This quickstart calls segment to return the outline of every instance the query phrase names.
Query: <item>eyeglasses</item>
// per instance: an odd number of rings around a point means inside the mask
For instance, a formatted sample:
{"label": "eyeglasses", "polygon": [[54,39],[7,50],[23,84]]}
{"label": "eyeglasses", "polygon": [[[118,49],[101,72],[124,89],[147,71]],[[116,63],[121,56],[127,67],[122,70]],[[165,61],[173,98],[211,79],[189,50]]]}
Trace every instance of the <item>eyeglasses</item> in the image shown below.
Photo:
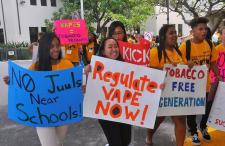
{"label": "eyeglasses", "polygon": [[121,35],[125,33],[122,31],[120,32],[116,32],[112,34],[114,35]]}
{"label": "eyeglasses", "polygon": [[116,39],[117,39],[119,35],[124,35],[124,32],[116,32],[111,36]]}

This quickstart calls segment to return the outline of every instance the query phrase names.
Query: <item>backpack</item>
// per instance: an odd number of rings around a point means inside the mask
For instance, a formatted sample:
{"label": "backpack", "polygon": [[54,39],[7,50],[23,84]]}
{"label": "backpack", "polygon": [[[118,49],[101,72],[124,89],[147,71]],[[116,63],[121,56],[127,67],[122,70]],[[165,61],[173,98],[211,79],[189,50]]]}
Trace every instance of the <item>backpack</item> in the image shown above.
{"label": "backpack", "polygon": [[[189,40],[187,40],[186,43],[186,57],[187,61],[190,61],[191,45],[191,41]],[[210,47],[211,51],[210,55],[210,59],[211,61],[212,53],[213,45],[211,41],[207,39],[206,40]]]}

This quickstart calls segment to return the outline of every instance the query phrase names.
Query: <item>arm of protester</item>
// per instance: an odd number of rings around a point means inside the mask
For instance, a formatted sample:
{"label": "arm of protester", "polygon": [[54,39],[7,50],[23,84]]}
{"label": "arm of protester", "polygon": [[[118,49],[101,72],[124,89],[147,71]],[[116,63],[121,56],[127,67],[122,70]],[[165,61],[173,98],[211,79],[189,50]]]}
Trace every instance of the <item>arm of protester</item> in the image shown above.
{"label": "arm of protester", "polygon": [[91,71],[91,65],[89,64],[87,65],[86,65],[84,69],[84,72],[87,76]]}
{"label": "arm of protester", "polygon": [[9,83],[9,76],[4,76],[3,79],[4,83],[8,85]]}
{"label": "arm of protester", "polygon": [[172,61],[172,65],[175,67],[177,67],[177,64],[179,63],[173,62]]}
{"label": "arm of protester", "polygon": [[81,88],[82,92],[85,93],[86,93],[86,85],[82,85]]}
{"label": "arm of protester", "polygon": [[218,80],[219,81],[223,81],[222,76],[221,78],[219,70],[215,61],[213,62],[211,62],[211,70],[215,73],[217,81]]}
{"label": "arm of protester", "polygon": [[150,51],[150,58],[149,56],[150,59],[148,67],[161,70],[163,69],[163,65],[162,60],[163,60],[162,58],[160,62],[159,63],[158,53],[158,49],[156,48],[152,48]]}
{"label": "arm of protester", "polygon": [[82,92],[85,93],[86,91],[87,78],[89,73],[91,72],[91,65],[89,64],[85,66],[84,70],[85,82],[83,78],[83,80],[84,82],[82,86],[81,87]]}
{"label": "arm of protester", "polygon": [[187,64],[189,68],[193,68],[194,64],[192,61],[188,61]]}

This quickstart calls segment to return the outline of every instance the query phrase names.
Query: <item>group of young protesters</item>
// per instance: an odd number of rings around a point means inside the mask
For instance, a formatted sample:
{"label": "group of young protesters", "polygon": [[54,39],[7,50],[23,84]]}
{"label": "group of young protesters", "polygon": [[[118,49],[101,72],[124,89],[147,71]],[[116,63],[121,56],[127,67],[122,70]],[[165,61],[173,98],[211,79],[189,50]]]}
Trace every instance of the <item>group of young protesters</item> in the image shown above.
{"label": "group of young protesters", "polygon": [[[159,31],[159,46],[150,49],[150,58],[149,67],[162,70],[165,64],[171,64],[175,66],[178,64],[184,64],[191,68],[196,65],[207,65],[208,69],[213,71],[215,73],[217,82],[222,80],[217,67],[216,63],[218,56],[218,51],[225,51],[225,28],[222,29],[222,43],[215,48],[211,41],[206,38],[207,32],[207,26],[208,20],[203,17],[199,17],[190,21],[190,26],[192,30],[193,38],[184,42],[179,47],[177,44],[177,33],[174,25],[163,25]],[[127,34],[124,25],[119,21],[113,21],[110,26],[107,37],[98,46],[96,39],[96,35],[93,33],[89,33],[89,43],[85,45],[72,45],[64,46],[65,48],[64,59],[62,56],[62,51],[60,48],[60,42],[58,37],[53,33],[46,33],[39,39],[38,58],[36,62],[30,66],[30,70],[43,71],[52,71],[70,68],[79,64],[80,60],[82,60],[86,66],[84,71],[88,74],[91,69],[90,63],[92,55],[97,55],[114,60],[123,61],[123,60],[120,54],[118,41],[122,41],[127,42]],[[99,123],[107,139],[109,146],[128,146],[131,142],[131,125],[103,120],[99,120]],[[196,115],[184,116],[171,116],[173,123],[174,121],[175,126],[176,146],[184,146],[186,130],[186,121],[187,123],[187,128],[192,136],[192,141],[193,145],[200,145],[201,143],[198,134],[196,119]],[[42,146],[62,146],[68,128],[68,124],[63,126],[53,127],[37,127],[37,132]],[[209,75],[208,77],[206,88],[206,111],[201,120],[200,125],[200,130],[204,140],[210,141],[211,137],[207,130],[207,126],[206,124],[212,104],[212,100],[207,100],[210,92],[211,81]],[[157,117],[155,127],[154,129],[148,129],[145,141],[145,146],[152,146],[154,142],[153,135],[165,118],[166,117]],[[9,82],[9,78],[7,76],[2,79],[7,83]]]}

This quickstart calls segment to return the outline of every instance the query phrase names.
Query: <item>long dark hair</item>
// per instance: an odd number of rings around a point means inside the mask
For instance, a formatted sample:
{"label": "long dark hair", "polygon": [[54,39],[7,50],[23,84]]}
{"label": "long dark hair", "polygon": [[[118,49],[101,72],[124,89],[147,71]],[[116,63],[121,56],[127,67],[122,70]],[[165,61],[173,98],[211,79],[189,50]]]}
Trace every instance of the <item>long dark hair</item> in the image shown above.
{"label": "long dark hair", "polygon": [[[104,39],[101,44],[99,48],[98,56],[105,57],[103,54],[104,48],[105,50],[106,41],[110,39],[111,39],[115,40],[119,48],[119,46],[118,42],[115,38],[111,37],[108,37]],[[122,58],[120,54],[119,54],[118,58],[116,60],[122,61]]]}
{"label": "long dark hair", "polygon": [[[51,45],[54,38],[56,38],[59,42],[60,44],[60,42],[59,38],[54,34],[56,33],[52,33],[52,32],[50,33],[45,33],[41,38],[39,42],[38,53],[38,60],[36,64],[36,70],[41,71],[51,71],[52,69],[51,59],[50,54]],[[58,59],[61,59],[62,58],[61,51],[60,52]]]}
{"label": "long dark hair", "polygon": [[[162,57],[162,51],[163,53],[164,61],[166,62],[167,55],[165,50],[166,48],[165,42],[166,40],[166,34],[169,28],[174,27],[176,26],[169,24],[165,24],[167,25],[164,25],[160,28],[159,33],[159,39],[158,54],[159,62],[161,61]],[[179,55],[181,56],[181,53],[179,49],[178,50],[178,45],[177,42],[174,46],[174,48]]]}
{"label": "long dark hair", "polygon": [[126,32],[125,27],[122,22],[118,21],[115,21],[111,23],[109,27],[108,37],[112,37],[114,33],[116,27],[121,27],[123,31],[124,35],[123,41],[126,42],[127,42],[127,36]]}

